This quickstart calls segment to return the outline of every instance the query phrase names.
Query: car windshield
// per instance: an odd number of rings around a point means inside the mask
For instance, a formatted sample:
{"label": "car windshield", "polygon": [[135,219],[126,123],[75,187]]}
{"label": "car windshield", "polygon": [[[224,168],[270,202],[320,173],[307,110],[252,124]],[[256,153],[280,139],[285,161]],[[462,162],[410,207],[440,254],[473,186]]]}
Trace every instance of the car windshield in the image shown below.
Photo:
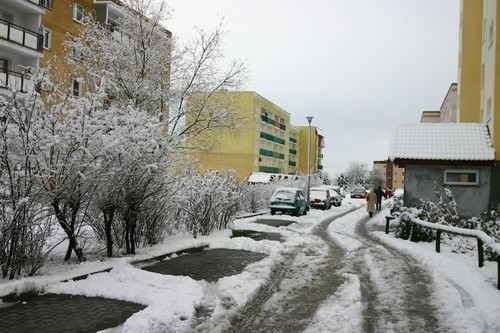
{"label": "car windshield", "polygon": [[295,193],[293,193],[289,191],[278,191],[276,192],[275,192],[272,198],[272,200],[293,200],[295,197]]}
{"label": "car windshield", "polygon": [[326,192],[325,190],[315,190],[311,189],[310,192],[310,197],[316,199],[325,199],[327,197]]}

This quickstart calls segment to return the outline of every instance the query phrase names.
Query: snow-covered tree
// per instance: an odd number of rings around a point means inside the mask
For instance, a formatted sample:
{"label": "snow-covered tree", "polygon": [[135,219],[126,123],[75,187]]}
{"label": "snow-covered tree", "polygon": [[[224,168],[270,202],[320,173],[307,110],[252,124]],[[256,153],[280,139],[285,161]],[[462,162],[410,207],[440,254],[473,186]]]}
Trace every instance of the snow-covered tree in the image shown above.
{"label": "snow-covered tree", "polygon": [[368,177],[368,169],[366,164],[365,163],[357,162],[350,162],[347,170],[345,173],[345,175],[349,183],[350,187],[353,187],[362,185],[364,186]]}
{"label": "snow-covered tree", "polygon": [[345,190],[347,190],[349,186],[349,183],[345,175],[341,173],[337,180],[337,185],[341,188]]}
{"label": "snow-covered tree", "polygon": [[376,187],[381,186],[385,186],[385,179],[383,175],[380,171],[380,170],[373,168],[370,172],[370,182],[371,186]]}

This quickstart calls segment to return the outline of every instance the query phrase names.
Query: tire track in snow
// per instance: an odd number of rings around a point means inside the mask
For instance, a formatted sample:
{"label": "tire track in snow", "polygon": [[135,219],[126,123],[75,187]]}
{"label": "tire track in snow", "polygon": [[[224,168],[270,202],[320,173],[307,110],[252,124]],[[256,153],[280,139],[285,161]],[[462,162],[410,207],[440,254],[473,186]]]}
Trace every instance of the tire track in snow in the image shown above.
{"label": "tire track in snow", "polygon": [[366,224],[368,217],[359,222],[355,230],[355,238],[363,244],[353,255],[353,268],[360,277],[362,297],[365,307],[363,312],[364,320],[364,330],[368,332],[389,331],[405,332],[422,331],[434,331],[447,332],[446,328],[440,326],[435,316],[436,310],[432,304],[432,279],[430,275],[422,265],[412,257],[400,252],[371,236]]}
{"label": "tire track in snow", "polygon": [[[329,298],[346,279],[340,272],[343,265],[341,259],[344,254],[343,250],[332,242],[327,232],[327,228],[332,221],[350,212],[350,210],[340,215],[333,217],[324,221],[313,230],[314,241],[303,248],[297,249],[289,255],[274,277],[271,277],[272,285],[266,286],[247,307],[240,312],[232,321],[231,332],[300,332],[304,330],[314,316],[320,304]],[[305,266],[309,262],[311,266]],[[297,282],[302,282],[298,286]]]}

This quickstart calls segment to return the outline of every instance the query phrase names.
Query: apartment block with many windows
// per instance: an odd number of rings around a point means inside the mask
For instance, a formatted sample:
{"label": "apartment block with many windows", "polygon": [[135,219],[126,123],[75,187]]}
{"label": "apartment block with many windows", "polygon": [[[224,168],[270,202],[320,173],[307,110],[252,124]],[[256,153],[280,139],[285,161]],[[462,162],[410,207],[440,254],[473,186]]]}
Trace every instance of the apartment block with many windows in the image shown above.
{"label": "apartment block with many windows", "polygon": [[498,154],[500,146],[500,26],[498,21],[500,17],[500,6],[496,0],[461,0],[460,32],[459,66],[458,75],[458,122],[471,122],[487,124],[491,136],[493,148],[495,148],[495,165],[492,169],[490,202],[498,204],[500,200],[500,161]]}
{"label": "apartment block with many windows", "polygon": [[399,167],[389,160],[384,160],[380,161],[373,161],[373,169],[377,171],[382,178],[384,179],[385,183],[385,187],[391,190],[394,190],[398,188],[404,188],[404,168]]}
{"label": "apartment block with many windows", "polygon": [[[234,101],[237,112],[243,120],[239,127],[226,128],[211,132],[210,135],[215,138],[210,150],[193,154],[193,156],[198,162],[199,171],[216,170],[227,168],[234,169],[239,179],[248,179],[254,173],[259,173],[283,175],[307,175],[307,140],[309,133],[309,127],[305,126],[298,127],[291,125],[290,114],[270,101],[253,91],[245,92],[221,92],[217,94],[226,96]],[[311,166],[311,173],[321,169],[322,148],[324,144],[324,136],[317,134],[321,131],[314,126],[311,130],[310,162]]]}
{"label": "apartment block with many windows", "polygon": [[6,93],[6,88],[10,88],[24,92],[32,88],[27,86],[28,82],[26,76],[30,69],[38,67],[40,60],[44,56],[42,44],[43,38],[41,27],[42,18],[50,7],[50,2],[46,0],[2,0],[0,3],[0,93]]}

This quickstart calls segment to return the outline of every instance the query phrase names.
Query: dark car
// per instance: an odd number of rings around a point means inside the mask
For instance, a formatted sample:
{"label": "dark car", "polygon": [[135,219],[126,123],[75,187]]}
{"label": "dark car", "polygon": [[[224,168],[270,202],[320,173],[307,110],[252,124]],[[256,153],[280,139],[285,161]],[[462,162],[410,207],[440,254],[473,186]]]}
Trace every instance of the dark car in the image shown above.
{"label": "dark car", "polygon": [[366,198],[366,190],[361,188],[357,188],[359,189],[353,189],[350,193],[350,197],[353,198]]}
{"label": "dark car", "polygon": [[271,197],[270,201],[270,205],[271,215],[275,215],[277,212],[286,213],[297,216],[301,215],[306,215],[309,208],[307,201],[301,189],[295,188],[277,188]]}

